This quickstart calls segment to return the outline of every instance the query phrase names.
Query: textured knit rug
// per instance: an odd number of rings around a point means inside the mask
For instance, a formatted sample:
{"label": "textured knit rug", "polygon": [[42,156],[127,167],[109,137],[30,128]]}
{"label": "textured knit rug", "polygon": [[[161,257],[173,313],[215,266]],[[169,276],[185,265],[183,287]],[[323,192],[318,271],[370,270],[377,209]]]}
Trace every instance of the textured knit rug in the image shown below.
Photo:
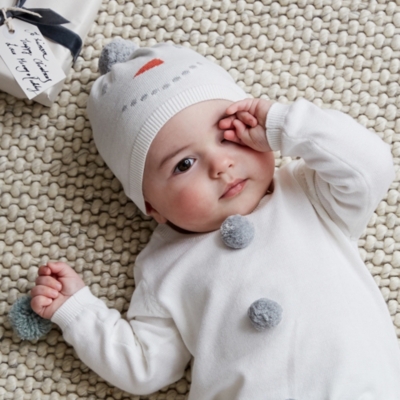
{"label": "textured knit rug", "polygon": [[[0,101],[0,399],[52,400],[65,399],[151,399],[184,400],[190,388],[190,367],[183,379],[151,396],[143,397],[130,395],[110,385],[84,365],[63,338],[57,325],[45,338],[33,342],[20,340],[13,332],[7,318],[11,305],[33,287],[38,267],[50,259],[67,261],[80,273],[94,294],[125,315],[134,288],[133,271],[136,256],[148,241],[155,226],[151,219],[142,215],[124,194],[120,184],[97,153],[85,108],[91,87],[98,74],[98,60],[102,47],[116,37],[129,38],[143,47],[166,41],[189,46],[223,66],[249,94],[287,103],[304,97],[320,106],[344,111],[375,132],[392,147],[397,170],[400,159],[400,80],[400,3],[381,0],[296,0],[228,1],[195,0],[111,1],[103,0],[103,5],[56,103],[49,108],[27,100],[20,100],[1,92]],[[398,176],[377,209],[359,242],[360,255],[380,288],[393,320],[393,327],[400,339],[400,217]],[[278,168],[292,160],[276,154],[276,164]]]}

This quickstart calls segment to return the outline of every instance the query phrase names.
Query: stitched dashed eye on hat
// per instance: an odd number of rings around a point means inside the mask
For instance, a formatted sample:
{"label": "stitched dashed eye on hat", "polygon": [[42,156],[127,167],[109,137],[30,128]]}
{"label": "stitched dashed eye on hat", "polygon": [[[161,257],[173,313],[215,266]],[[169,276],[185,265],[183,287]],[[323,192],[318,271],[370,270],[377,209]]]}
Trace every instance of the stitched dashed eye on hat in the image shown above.
{"label": "stitched dashed eye on hat", "polygon": [[88,101],[87,110],[92,127],[94,140],[100,154],[109,167],[120,181],[128,197],[132,199],[142,212],[146,213],[145,204],[142,191],[142,182],[146,155],[154,138],[165,123],[180,111],[189,106],[206,100],[221,99],[236,101],[250,97],[235,82],[229,73],[219,65],[209,60],[190,48],[168,43],[160,43],[153,46],[141,48],[131,41],[116,39],[103,48],[99,61],[99,69],[102,74],[94,83]]}

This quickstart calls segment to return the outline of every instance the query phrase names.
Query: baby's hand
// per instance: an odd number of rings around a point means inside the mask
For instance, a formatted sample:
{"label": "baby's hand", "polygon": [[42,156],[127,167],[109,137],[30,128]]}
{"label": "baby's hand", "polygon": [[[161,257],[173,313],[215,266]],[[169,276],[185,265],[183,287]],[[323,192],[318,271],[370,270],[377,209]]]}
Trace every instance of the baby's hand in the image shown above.
{"label": "baby's hand", "polygon": [[231,104],[226,110],[227,117],[219,121],[219,128],[225,130],[224,135],[224,139],[248,146],[260,152],[272,151],[268,143],[266,133],[266,122],[268,111],[274,102],[263,99],[252,99],[248,98]]}
{"label": "baby's hand", "polygon": [[85,286],[84,282],[74,270],[68,265],[62,262],[50,262],[46,265],[40,267],[38,272],[39,276],[36,280],[36,285],[31,291],[31,306],[34,311],[43,318],[50,319],[60,306],[70,297],[79,290]]}

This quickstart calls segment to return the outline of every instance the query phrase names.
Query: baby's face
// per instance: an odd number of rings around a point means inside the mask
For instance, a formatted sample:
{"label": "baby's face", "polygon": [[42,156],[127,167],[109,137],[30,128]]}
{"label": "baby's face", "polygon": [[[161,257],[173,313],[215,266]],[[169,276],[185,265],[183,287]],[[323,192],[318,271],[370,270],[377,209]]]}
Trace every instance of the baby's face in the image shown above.
{"label": "baby's face", "polygon": [[225,116],[225,110],[233,102],[225,100],[209,100],[187,107],[172,118],[164,125],[153,141],[147,155],[143,180],[143,190],[147,211],[159,223],[169,222],[178,227],[193,232],[207,232],[219,229],[222,223],[228,216],[236,214],[246,215],[252,212],[266,193],[272,182],[274,171],[274,157],[272,152],[261,152],[224,140],[223,131],[218,126],[218,122]]}

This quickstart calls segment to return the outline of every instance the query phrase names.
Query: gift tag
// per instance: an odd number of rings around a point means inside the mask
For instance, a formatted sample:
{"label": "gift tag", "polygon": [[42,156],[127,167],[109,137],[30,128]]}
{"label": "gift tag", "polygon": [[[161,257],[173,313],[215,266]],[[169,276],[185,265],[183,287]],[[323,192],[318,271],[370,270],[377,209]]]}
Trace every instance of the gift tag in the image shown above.
{"label": "gift tag", "polygon": [[10,32],[5,24],[0,27],[0,54],[5,63],[29,100],[62,80],[66,77],[63,70],[57,62],[54,56],[38,28],[34,25],[28,23],[17,19],[13,19],[12,24],[15,30],[14,34]]}

